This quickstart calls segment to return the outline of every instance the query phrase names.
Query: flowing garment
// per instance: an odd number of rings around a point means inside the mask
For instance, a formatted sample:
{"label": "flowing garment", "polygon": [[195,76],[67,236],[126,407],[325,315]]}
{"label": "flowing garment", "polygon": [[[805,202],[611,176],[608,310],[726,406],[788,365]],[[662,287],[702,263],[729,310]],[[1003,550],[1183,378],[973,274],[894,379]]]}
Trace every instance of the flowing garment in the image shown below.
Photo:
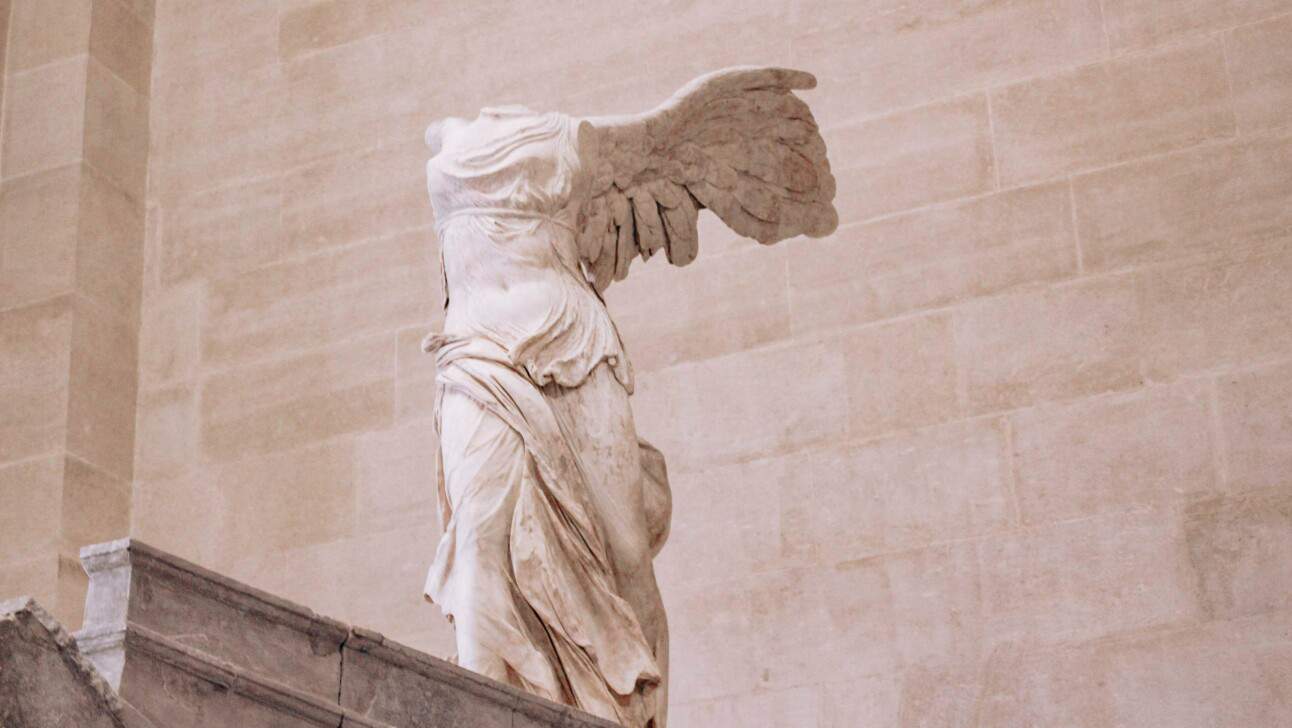
{"label": "flowing garment", "polygon": [[445,529],[424,591],[454,621],[461,665],[557,702],[568,703],[631,728],[663,728],[666,704],[667,635],[649,562],[666,539],[670,505],[662,455],[636,436],[629,403],[633,375],[615,327],[578,260],[572,224],[583,182],[579,166],[577,121],[563,115],[486,109],[470,134],[448,141],[428,166],[428,182],[439,228],[447,300],[446,333],[427,338],[438,365],[437,424],[440,434],[439,498]]}

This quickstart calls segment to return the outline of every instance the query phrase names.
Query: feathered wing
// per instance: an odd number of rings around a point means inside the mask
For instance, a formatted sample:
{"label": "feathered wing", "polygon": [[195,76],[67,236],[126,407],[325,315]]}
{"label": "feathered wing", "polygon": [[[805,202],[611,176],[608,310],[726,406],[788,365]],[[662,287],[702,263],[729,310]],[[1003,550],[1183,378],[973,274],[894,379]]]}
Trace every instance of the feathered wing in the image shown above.
{"label": "feathered wing", "polygon": [[579,214],[578,246],[589,276],[599,291],[626,276],[632,260],[663,250],[671,264],[687,265],[698,253],[697,224],[699,210],[708,208],[737,233],[768,245],[796,235],[826,236],[836,229],[835,182],[827,160],[825,146],[808,106],[792,92],[816,86],[813,75],[786,68],[730,68],[697,78],[653,111],[631,116],[590,118],[580,123],[580,157],[590,171],[588,197]]}

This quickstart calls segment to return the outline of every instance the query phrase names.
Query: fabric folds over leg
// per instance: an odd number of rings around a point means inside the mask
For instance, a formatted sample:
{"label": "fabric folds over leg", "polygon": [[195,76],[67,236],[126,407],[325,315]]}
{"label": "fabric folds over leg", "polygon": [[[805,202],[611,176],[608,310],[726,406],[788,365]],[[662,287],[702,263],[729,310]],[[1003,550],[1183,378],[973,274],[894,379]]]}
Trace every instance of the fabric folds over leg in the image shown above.
{"label": "fabric folds over leg", "polygon": [[[504,351],[487,340],[444,338],[436,352],[440,375],[441,495],[449,520],[427,583],[427,593],[458,624],[460,652],[464,642],[476,640],[486,654],[471,657],[492,677],[501,663],[528,684],[521,686],[543,696],[552,689],[552,681],[569,692],[578,707],[633,728],[642,728],[654,718],[652,692],[662,679],[655,655],[631,606],[618,592],[613,563],[599,517],[589,498],[591,483],[578,452],[563,433],[544,393],[510,363]],[[498,535],[505,514],[509,519],[506,549],[500,549]],[[550,675],[533,662],[536,658],[548,663]],[[502,581],[515,592],[505,597]],[[509,561],[499,568],[500,550]],[[464,619],[473,631],[461,632]],[[488,613],[467,616],[469,609]]]}

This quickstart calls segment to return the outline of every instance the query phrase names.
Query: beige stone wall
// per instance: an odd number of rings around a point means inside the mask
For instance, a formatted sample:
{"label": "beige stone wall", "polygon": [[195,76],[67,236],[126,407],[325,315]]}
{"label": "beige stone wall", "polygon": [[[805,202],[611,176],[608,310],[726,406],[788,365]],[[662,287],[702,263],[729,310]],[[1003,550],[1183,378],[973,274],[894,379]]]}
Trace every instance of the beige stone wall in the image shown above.
{"label": "beige stone wall", "polygon": [[[609,295],[642,381],[634,403],[641,430],[668,455],[677,499],[673,536],[658,565],[673,628],[675,726],[1029,725],[1258,726],[1290,721],[1292,645],[1292,20],[1289,0],[894,0],[625,3],[431,2],[427,0],[157,0],[134,454],[131,532],[156,545],[438,654],[451,653],[451,635],[418,593],[436,541],[431,366],[415,345],[439,318],[435,243],[423,187],[422,128],[433,118],[509,101],[585,114],[643,110],[698,73],[734,63],[787,63],[819,74],[816,108],[839,182],[840,231],[829,239],[761,248],[708,225],[699,261],[681,271],[646,263]],[[70,345],[11,345],[71,335],[5,298],[2,391],[66,392],[66,380],[34,374],[66,365]],[[5,90],[4,191],[35,151],[7,143],[36,112],[19,111],[27,87],[14,64],[57,64],[21,53],[11,27]],[[33,499],[35,476],[0,466],[5,496]],[[3,450],[27,469],[62,463]]]}
{"label": "beige stone wall", "polygon": [[138,334],[145,212],[153,10],[148,0],[0,0],[0,299],[0,595],[32,594],[69,625],[79,624],[86,582],[76,555],[80,545],[128,535],[131,515]]}

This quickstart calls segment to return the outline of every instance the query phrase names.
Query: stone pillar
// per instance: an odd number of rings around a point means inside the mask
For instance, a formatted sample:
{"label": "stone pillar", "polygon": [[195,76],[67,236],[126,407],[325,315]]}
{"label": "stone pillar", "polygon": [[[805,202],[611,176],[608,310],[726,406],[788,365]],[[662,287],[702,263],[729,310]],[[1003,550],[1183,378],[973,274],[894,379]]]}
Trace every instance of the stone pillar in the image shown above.
{"label": "stone pillar", "polygon": [[80,623],[86,581],[77,559],[79,547],[128,533],[133,459],[137,345],[148,141],[153,9],[151,0],[0,0],[0,108],[0,394],[0,563],[0,596],[29,592],[51,607],[58,619],[73,628]]}

